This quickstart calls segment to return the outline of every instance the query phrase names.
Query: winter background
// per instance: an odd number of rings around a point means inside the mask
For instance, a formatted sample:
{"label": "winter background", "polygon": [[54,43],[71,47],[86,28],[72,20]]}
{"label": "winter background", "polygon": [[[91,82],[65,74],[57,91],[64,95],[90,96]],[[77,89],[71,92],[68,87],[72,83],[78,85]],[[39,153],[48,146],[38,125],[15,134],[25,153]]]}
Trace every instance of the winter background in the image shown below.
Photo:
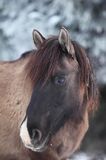
{"label": "winter background", "polygon": [[0,0],[0,60],[10,60],[17,59],[22,53],[31,49],[35,47],[33,43],[32,36],[32,30],[35,28],[39,30],[46,37],[53,34],[58,34],[61,26],[65,26],[70,32],[72,39],[78,42],[85,48],[91,59],[96,75],[97,80],[100,90],[100,105],[99,109],[96,113],[91,119],[90,128],[79,150],[70,160],[106,160],[106,0]]}

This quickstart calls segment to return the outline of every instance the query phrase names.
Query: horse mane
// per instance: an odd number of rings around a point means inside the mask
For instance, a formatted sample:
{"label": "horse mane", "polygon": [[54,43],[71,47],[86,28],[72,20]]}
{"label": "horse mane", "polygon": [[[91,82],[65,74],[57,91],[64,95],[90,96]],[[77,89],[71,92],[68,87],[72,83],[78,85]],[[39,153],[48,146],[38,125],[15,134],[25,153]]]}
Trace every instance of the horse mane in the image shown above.
{"label": "horse mane", "polygon": [[[55,71],[56,67],[58,63],[61,63],[61,59],[64,54],[65,54],[62,49],[61,46],[58,41],[58,37],[56,36],[52,36],[44,41],[44,42],[39,49],[40,50],[33,51],[34,55],[33,53],[31,59],[29,62],[27,66],[28,76],[30,76],[31,80],[34,84],[35,85],[39,80],[39,82],[41,81],[45,83],[49,78]],[[73,41],[72,41],[75,51],[75,55],[79,65],[80,77],[80,83],[84,85],[85,89],[85,97],[84,97],[86,102],[84,103],[86,103],[89,101],[88,105],[89,111],[95,110],[98,103],[98,89],[96,84],[95,77],[93,71],[92,66],[88,57],[85,51],[77,42]]]}
{"label": "horse mane", "polygon": [[97,109],[99,101],[99,93],[98,88],[96,83],[96,79],[93,71],[92,65],[90,61],[90,59],[87,54],[84,48],[80,46],[77,42],[74,41],[72,42],[75,50],[77,60],[79,64],[80,70],[80,82],[82,82],[85,87],[85,99],[88,103],[88,106],[89,112],[94,111]]}
{"label": "horse mane", "polygon": [[29,70],[29,74],[32,81],[33,82],[36,84],[39,81],[44,81],[44,83],[46,82],[51,75],[53,75],[53,74],[58,63],[59,62],[61,61],[62,54],[63,52],[61,47],[56,36],[50,38],[46,40],[45,40],[40,49],[35,51],[36,53],[32,55],[31,60],[32,61],[29,61],[28,67],[27,69]]}

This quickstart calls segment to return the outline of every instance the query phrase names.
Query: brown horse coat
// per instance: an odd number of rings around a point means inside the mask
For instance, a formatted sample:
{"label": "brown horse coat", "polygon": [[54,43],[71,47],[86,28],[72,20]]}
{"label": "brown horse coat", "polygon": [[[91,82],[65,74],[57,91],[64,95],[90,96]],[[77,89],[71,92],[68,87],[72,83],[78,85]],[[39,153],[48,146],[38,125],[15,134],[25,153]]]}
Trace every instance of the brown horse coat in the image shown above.
{"label": "brown horse coat", "polygon": [[[30,82],[26,82],[29,80],[27,79],[26,78],[25,67],[29,59],[27,58],[25,58],[20,60],[12,62],[0,62],[0,160],[3,154],[3,156],[10,155],[14,155],[17,157],[18,153],[19,155],[21,151],[21,145],[19,137],[19,131],[20,125],[25,115],[26,107],[28,105],[32,91]],[[26,84],[29,83],[29,85]]]}

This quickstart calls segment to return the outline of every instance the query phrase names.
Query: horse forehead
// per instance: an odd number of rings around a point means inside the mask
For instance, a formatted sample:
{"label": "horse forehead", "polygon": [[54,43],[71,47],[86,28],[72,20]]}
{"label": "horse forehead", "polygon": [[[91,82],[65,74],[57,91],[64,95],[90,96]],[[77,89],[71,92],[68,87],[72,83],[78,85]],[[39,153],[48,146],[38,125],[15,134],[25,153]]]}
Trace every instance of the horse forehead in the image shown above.
{"label": "horse forehead", "polygon": [[78,69],[78,63],[76,59],[74,59],[74,60],[70,58],[64,57],[59,65],[57,65],[57,70],[63,70],[61,69],[65,70],[64,69],[68,71],[70,71],[70,72],[75,70],[76,72]]}

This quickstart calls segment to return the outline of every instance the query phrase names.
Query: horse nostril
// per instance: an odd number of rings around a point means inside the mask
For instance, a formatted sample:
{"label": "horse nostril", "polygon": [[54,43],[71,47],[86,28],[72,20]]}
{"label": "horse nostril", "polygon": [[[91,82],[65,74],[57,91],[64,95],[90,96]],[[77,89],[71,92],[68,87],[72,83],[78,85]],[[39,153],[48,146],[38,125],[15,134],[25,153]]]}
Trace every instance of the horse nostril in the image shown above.
{"label": "horse nostril", "polygon": [[40,130],[38,129],[33,129],[32,134],[32,139],[36,142],[40,141],[42,137],[42,134]]}

